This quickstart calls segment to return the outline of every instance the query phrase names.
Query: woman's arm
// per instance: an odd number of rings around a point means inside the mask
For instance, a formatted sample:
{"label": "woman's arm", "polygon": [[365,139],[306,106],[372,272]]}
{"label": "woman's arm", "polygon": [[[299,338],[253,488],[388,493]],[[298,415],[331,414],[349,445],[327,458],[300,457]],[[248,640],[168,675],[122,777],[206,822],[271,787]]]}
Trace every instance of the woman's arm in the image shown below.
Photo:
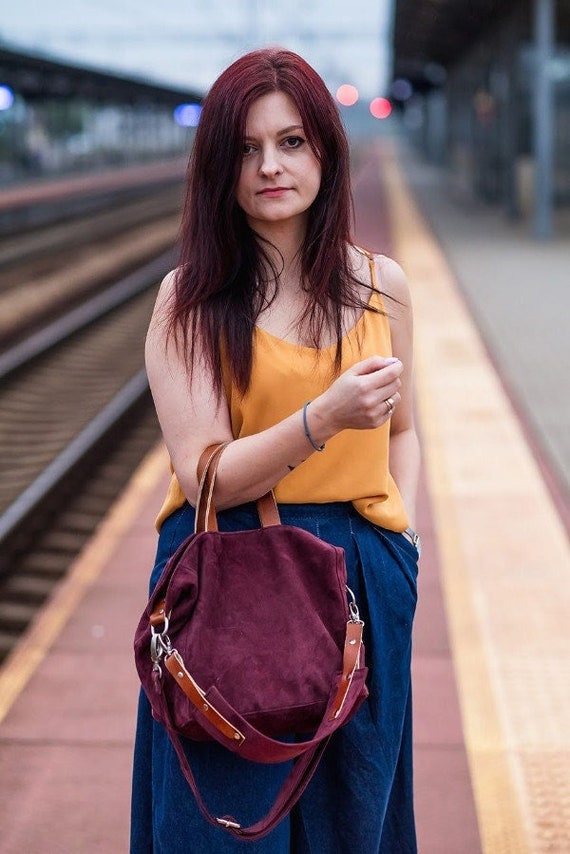
{"label": "woman's arm", "polygon": [[[197,491],[196,467],[201,452],[210,444],[232,440],[231,423],[226,401],[214,393],[212,379],[196,347],[196,364],[191,376],[173,337],[165,335],[168,302],[174,285],[174,274],[169,274],[162,284],[146,341],[145,356],[150,385],[166,445],[183,492],[191,504],[195,503]],[[260,433],[231,442],[220,462],[216,484],[216,507],[223,509],[255,499],[266,492],[314,452],[304,433],[302,409]],[[307,412],[309,429],[316,444],[322,444],[344,428],[367,429],[379,426],[387,420],[387,408],[384,402],[389,396],[399,401],[401,362],[373,356],[355,365],[343,374],[322,394],[314,399]]]}
{"label": "woman's arm", "polygon": [[381,256],[377,261],[377,268],[383,292],[394,298],[385,300],[385,306],[390,316],[390,326],[392,342],[392,352],[403,363],[403,370],[401,374],[400,400],[392,416],[390,432],[390,471],[397,485],[407,511],[411,525],[415,526],[415,508],[420,466],[420,449],[414,421],[413,380],[413,319],[410,293],[404,273],[396,262]]}

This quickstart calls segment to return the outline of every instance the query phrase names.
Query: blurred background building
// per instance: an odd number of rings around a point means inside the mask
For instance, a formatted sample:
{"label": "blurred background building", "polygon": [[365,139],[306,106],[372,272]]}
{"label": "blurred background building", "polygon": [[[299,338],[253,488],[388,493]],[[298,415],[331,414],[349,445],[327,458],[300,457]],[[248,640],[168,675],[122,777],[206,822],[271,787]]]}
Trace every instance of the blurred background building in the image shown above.
{"label": "blurred background building", "polygon": [[4,184],[20,177],[187,152],[198,113],[195,106],[222,68],[247,49],[277,42],[303,54],[325,78],[332,92],[351,86],[356,96],[342,99],[341,112],[352,134],[371,136],[394,129],[394,118],[384,123],[393,106],[408,135],[430,161],[451,171],[458,183],[489,203],[502,206],[509,218],[531,217],[535,235],[548,236],[552,230],[552,211],[570,206],[570,0],[357,0],[350,4],[331,0],[291,1],[286,4],[254,0],[172,3],[165,9],[147,1],[103,4],[85,0],[62,0],[55,15],[51,7],[24,0],[5,8],[0,30],[0,179]]}
{"label": "blurred background building", "polygon": [[293,0],[286,4],[253,0],[171,3],[165,8],[145,0],[103,4],[89,0],[62,0],[54,10],[30,0],[8,6],[0,24],[0,108],[0,179],[9,180],[12,173],[44,173],[107,161],[117,162],[186,151],[191,131],[180,131],[196,124],[196,110],[175,108],[198,102],[220,71],[244,51],[265,44],[282,44],[305,55],[334,89],[344,83],[355,84],[369,99],[385,88],[389,69],[390,4],[358,0],[349,6],[337,0],[315,0],[309,3]]}
{"label": "blurred background building", "polygon": [[535,234],[546,237],[551,231],[552,206],[570,206],[570,0],[472,0],[468,2],[399,0],[395,5],[393,84],[390,93],[401,104],[405,126],[431,162],[449,167],[461,182],[484,200],[502,205],[510,217],[533,215]]}

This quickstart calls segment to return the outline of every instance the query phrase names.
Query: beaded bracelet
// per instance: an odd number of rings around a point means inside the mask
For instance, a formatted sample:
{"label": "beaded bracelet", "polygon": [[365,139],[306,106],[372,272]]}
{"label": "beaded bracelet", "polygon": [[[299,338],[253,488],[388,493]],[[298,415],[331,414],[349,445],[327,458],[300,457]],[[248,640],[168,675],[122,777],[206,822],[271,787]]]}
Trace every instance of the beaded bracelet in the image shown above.
{"label": "beaded bracelet", "polygon": [[307,418],[307,409],[311,401],[308,401],[303,408],[303,422],[305,435],[311,445],[315,451],[321,452],[326,448],[324,443],[319,447],[314,441],[309,430]]}

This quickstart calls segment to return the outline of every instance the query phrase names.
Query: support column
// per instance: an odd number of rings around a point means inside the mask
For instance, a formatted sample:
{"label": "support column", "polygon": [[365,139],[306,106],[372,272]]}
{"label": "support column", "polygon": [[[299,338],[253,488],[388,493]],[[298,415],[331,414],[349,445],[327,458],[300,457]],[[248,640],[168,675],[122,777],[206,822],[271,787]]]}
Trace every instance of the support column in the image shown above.
{"label": "support column", "polygon": [[554,49],[554,0],[534,0],[535,81],[534,102],[534,196],[533,228],[536,238],[547,238],[552,236],[553,172],[553,141],[554,99],[551,72],[551,61]]}

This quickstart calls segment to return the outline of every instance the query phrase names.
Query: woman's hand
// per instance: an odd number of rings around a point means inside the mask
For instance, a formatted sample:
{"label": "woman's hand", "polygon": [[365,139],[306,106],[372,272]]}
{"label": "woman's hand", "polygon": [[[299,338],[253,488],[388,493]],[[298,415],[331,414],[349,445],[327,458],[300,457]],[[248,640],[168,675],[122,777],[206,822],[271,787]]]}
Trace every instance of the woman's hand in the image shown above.
{"label": "woman's hand", "polygon": [[317,442],[323,442],[332,435],[345,429],[372,429],[380,426],[388,420],[400,400],[399,390],[401,385],[400,376],[403,370],[403,365],[397,358],[373,356],[357,363],[345,372],[322,394],[311,403],[308,413],[311,434]]}

